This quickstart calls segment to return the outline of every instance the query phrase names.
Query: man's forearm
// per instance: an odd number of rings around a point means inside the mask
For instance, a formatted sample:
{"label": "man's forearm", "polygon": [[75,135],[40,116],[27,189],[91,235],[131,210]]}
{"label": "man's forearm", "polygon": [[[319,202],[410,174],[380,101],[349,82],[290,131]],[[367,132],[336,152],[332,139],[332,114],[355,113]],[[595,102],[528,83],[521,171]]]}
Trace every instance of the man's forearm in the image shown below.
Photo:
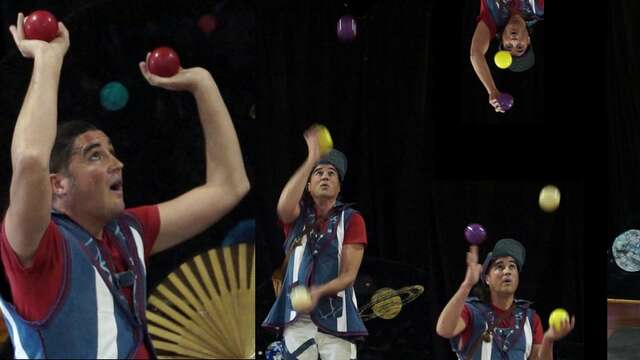
{"label": "man's forearm", "polygon": [[288,215],[294,212],[304,192],[308,178],[315,164],[308,158],[296,171],[286,184],[280,196],[278,203],[278,213],[282,221],[289,222]]}
{"label": "man's forearm", "polygon": [[539,352],[538,357],[539,360],[552,360],[553,358],[553,349],[554,341],[545,336],[543,339],[542,345]]}
{"label": "man's forearm", "polygon": [[484,54],[478,53],[474,53],[476,54],[471,54],[470,59],[475,72],[489,94],[494,93],[498,91],[495,84],[485,57],[484,58]]}
{"label": "man's forearm", "polygon": [[332,280],[324,284],[317,287],[316,291],[318,292],[319,298],[326,296],[330,296],[334,295],[352,285],[355,279],[352,278],[345,275],[340,275]]}
{"label": "man's forearm", "polygon": [[202,77],[193,92],[196,101],[205,138],[207,184],[230,184],[243,190],[248,190],[249,184],[245,169],[238,138],[230,116],[215,82],[209,73],[203,71]]}
{"label": "man's forearm", "polygon": [[452,337],[459,319],[463,310],[465,301],[471,290],[471,286],[462,284],[456,293],[455,293],[442,311],[438,319],[436,330],[438,334],[444,337]]}
{"label": "man's forearm", "polygon": [[48,164],[56,134],[57,118],[57,106],[59,81],[63,60],[53,57],[40,56],[35,58],[32,76],[25,98],[16,123],[11,146],[13,168],[15,168],[22,157],[26,155],[35,157],[45,164]]}
{"label": "man's forearm", "polygon": [[364,244],[346,244],[348,245],[343,245],[341,257],[340,271],[337,277],[326,283],[315,287],[315,292],[317,292],[318,298],[325,296],[333,295],[345,289],[353,284],[357,276],[364,253]]}

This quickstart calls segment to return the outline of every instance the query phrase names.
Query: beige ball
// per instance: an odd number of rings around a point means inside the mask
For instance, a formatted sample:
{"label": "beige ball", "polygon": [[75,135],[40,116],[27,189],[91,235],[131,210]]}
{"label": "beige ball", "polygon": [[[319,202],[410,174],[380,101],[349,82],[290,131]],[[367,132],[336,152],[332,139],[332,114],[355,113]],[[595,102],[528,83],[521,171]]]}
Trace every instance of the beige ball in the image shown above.
{"label": "beige ball", "polygon": [[317,125],[318,129],[318,133],[317,133],[319,149],[321,154],[326,154],[330,152],[333,148],[333,143],[332,138],[329,131],[327,127],[323,125]]}
{"label": "beige ball", "polygon": [[569,319],[569,315],[568,313],[565,309],[559,308],[554,310],[553,311],[550,315],[549,321],[549,325],[550,327],[554,327],[556,331],[560,331],[562,327],[562,322],[564,321],[568,321]]}
{"label": "beige ball", "polygon": [[560,199],[560,191],[556,186],[552,185],[546,185],[541,191],[539,195],[539,205],[542,210],[549,213],[555,211],[559,207]]}
{"label": "beige ball", "polygon": [[290,296],[292,306],[295,311],[299,311],[306,310],[310,307],[312,303],[310,293],[305,286],[297,286],[292,289]]}

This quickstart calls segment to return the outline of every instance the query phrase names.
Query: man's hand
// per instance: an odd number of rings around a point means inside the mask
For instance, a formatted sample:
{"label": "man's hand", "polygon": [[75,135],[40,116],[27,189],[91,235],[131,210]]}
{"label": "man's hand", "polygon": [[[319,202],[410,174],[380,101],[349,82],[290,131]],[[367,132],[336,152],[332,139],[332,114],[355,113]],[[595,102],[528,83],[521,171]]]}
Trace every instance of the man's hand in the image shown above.
{"label": "man's hand", "polygon": [[552,326],[545,332],[544,337],[550,340],[556,341],[561,339],[570,333],[574,327],[575,323],[575,316],[572,316],[571,321],[568,319],[566,319],[561,322],[561,326],[559,330],[556,329]]}
{"label": "man's hand", "polygon": [[[148,68],[146,62],[140,62],[139,65],[141,72],[150,85],[173,91],[187,91],[194,93],[208,84],[213,82],[213,78],[208,71],[200,67],[189,68],[185,69],[181,67],[175,75],[170,77],[161,77],[151,73]],[[149,52],[147,55],[147,61],[150,54]]]}
{"label": "man's hand", "polygon": [[313,164],[317,163],[321,159],[321,154],[318,139],[319,128],[315,124],[305,131],[304,136],[308,149],[308,161]]}
{"label": "man's hand", "polygon": [[493,106],[495,111],[498,112],[505,113],[505,112],[501,107],[497,99],[500,95],[501,93],[498,91],[496,91],[489,94],[489,103]]}
{"label": "man's hand", "polygon": [[309,289],[311,300],[311,305],[309,311],[309,312],[313,310],[317,306],[318,302],[322,296],[319,290],[316,286],[311,286]]}
{"label": "man's hand", "polygon": [[47,58],[53,57],[61,60],[68,50],[70,43],[68,31],[62,22],[58,22],[59,30],[57,36],[51,42],[47,42],[40,40],[30,40],[26,39],[23,31],[24,17],[22,13],[19,12],[16,25],[11,25],[9,28],[18,49],[25,58],[38,58],[46,55]]}
{"label": "man's hand", "polygon": [[320,298],[322,297],[318,287],[312,286],[309,288],[309,292],[311,300],[311,301],[308,307],[304,307],[299,309],[300,312],[305,313],[310,313],[314,310],[317,305]]}
{"label": "man's hand", "polygon": [[482,269],[482,265],[478,264],[478,247],[477,245],[470,246],[470,250],[467,254],[467,269],[463,285],[470,288],[474,286],[479,280]]}

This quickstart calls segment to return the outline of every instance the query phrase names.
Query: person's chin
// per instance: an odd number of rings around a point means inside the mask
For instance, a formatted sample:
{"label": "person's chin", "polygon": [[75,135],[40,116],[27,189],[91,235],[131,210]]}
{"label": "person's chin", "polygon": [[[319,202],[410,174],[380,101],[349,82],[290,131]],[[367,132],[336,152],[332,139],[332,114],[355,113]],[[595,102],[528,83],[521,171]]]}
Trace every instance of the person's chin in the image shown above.
{"label": "person's chin", "polygon": [[113,207],[112,210],[113,215],[116,216],[122,214],[126,208],[123,199],[119,199]]}
{"label": "person's chin", "polygon": [[314,196],[315,199],[320,200],[329,200],[334,198],[334,194],[332,192],[328,191],[318,191]]}
{"label": "person's chin", "polygon": [[323,197],[328,198],[332,198],[337,196],[337,195],[334,191],[330,189],[326,189],[326,190],[320,192],[320,195]]}

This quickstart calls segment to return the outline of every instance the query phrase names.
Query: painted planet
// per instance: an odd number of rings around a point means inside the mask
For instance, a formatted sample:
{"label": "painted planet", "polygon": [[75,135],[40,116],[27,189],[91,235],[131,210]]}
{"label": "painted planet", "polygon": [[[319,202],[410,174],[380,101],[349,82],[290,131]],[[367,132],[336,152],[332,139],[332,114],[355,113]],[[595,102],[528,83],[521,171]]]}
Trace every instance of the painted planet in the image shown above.
{"label": "painted planet", "polygon": [[615,262],[620,268],[628,272],[636,272],[640,271],[640,231],[635,229],[630,229],[621,234],[617,237],[615,239],[612,246],[612,251]]}
{"label": "painted planet", "polygon": [[415,285],[413,286],[409,286],[398,289],[384,288],[378,289],[372,296],[370,301],[359,309],[360,315],[363,321],[369,320],[378,317],[385,319],[391,319],[397,316],[400,312],[403,306],[414,300],[424,292],[424,287],[420,285]]}

